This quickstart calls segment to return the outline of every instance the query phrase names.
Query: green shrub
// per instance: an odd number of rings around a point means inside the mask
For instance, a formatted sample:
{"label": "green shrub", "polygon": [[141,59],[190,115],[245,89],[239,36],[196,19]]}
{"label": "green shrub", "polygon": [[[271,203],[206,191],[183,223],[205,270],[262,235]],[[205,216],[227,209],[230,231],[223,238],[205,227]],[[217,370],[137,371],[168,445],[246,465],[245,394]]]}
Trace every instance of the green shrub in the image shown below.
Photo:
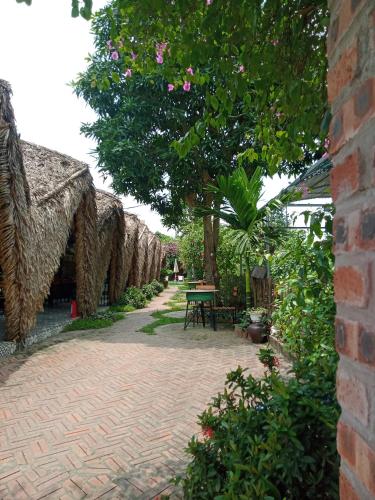
{"label": "green shrub", "polygon": [[240,367],[227,375],[226,390],[216,397],[199,419],[205,439],[201,440],[194,438],[189,442],[188,451],[193,458],[186,471],[186,477],[176,481],[182,483],[185,499],[255,499],[259,498],[296,500],[303,499],[338,499],[338,475],[339,461],[336,449],[336,426],[339,410],[335,397],[334,368],[324,375],[312,360],[296,366],[294,376],[287,379],[281,377],[276,368],[277,359],[270,350],[262,353],[264,365],[272,366],[261,380],[246,375]]}
{"label": "green shrub", "polygon": [[77,319],[72,322],[68,324],[64,327],[63,331],[71,331],[82,330],[97,329],[104,328],[110,326],[115,322],[124,318],[124,314],[117,314],[111,311],[104,311],[91,315],[86,318]]}
{"label": "green shrub", "polygon": [[[272,258],[271,264],[273,277],[276,283],[276,300],[273,321],[286,348],[297,357],[302,358],[310,355],[315,352],[334,352],[334,324],[335,308],[333,286],[334,257],[332,251],[332,236],[331,231],[332,217],[328,208],[314,213],[311,217],[311,226],[315,232],[307,236],[298,233],[291,236]],[[318,241],[314,239],[321,236],[321,224],[323,220],[326,224],[326,232],[324,237]]]}
{"label": "green shrub", "polygon": [[142,291],[144,295],[148,301],[152,299],[155,294],[154,289],[154,287],[150,284],[146,284],[142,286]]}
{"label": "green shrub", "polygon": [[152,286],[154,290],[154,294],[157,295],[161,293],[164,289],[164,288],[163,284],[158,281],[156,279],[151,282],[151,286]]}
{"label": "green shrub", "polygon": [[134,287],[129,287],[123,293],[118,301],[118,305],[123,305],[121,306],[129,305],[133,306],[135,309],[139,309],[145,307],[147,300],[142,290],[138,288]]}

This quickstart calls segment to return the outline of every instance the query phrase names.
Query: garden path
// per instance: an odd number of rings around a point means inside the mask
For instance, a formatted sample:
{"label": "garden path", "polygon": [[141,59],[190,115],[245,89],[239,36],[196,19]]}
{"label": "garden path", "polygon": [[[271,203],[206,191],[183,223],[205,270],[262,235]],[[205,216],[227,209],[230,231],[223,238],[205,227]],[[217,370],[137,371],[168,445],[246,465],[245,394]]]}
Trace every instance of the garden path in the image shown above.
{"label": "garden path", "polygon": [[[183,450],[192,435],[199,432],[196,417],[215,394],[223,388],[226,373],[239,365],[250,366],[252,374],[261,375],[264,370],[256,356],[258,347],[226,330],[213,331],[207,328],[190,328],[184,332],[182,324],[164,325],[152,336],[136,330],[151,322],[152,310],[167,308],[165,303],[176,290],[171,288],[153,300],[147,308],[135,312],[108,328],[96,331],[64,333],[49,339],[23,353],[0,361],[0,497],[4,500],[39,499],[43,498],[67,500],[86,498],[127,499],[149,499],[172,492],[169,479],[184,468],[187,458]],[[175,491],[171,498],[180,498]]]}

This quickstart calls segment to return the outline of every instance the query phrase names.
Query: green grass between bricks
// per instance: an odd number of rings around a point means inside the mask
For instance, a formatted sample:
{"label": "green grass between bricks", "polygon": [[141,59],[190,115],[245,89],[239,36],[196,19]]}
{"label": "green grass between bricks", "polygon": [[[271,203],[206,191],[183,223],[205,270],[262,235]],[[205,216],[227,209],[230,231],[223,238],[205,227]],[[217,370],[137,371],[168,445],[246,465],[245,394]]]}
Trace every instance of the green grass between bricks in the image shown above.
{"label": "green grass between bricks", "polygon": [[[179,318],[169,317],[165,315],[173,311],[170,309],[164,311],[157,311],[151,314],[153,318],[154,316],[155,321],[139,329],[139,331],[143,332],[149,335],[156,335],[155,329],[161,326],[178,323],[183,323],[185,318]],[[182,310],[179,308],[175,310]]]}
{"label": "green grass between bricks", "polygon": [[115,322],[125,318],[124,314],[114,314],[109,318],[91,318],[77,319],[70,323],[65,326],[63,330],[64,332],[80,330],[84,330],[99,329],[111,326]]}

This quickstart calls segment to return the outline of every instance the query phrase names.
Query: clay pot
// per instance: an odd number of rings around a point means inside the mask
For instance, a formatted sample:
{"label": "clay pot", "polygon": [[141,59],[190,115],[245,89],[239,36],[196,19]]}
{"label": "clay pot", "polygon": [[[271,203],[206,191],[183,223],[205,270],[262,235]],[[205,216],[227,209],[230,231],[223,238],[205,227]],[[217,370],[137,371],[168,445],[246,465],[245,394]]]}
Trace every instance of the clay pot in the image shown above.
{"label": "clay pot", "polygon": [[255,343],[262,343],[266,342],[267,338],[267,329],[263,323],[258,322],[254,322],[249,325],[247,329],[248,337],[251,338],[252,342]]}

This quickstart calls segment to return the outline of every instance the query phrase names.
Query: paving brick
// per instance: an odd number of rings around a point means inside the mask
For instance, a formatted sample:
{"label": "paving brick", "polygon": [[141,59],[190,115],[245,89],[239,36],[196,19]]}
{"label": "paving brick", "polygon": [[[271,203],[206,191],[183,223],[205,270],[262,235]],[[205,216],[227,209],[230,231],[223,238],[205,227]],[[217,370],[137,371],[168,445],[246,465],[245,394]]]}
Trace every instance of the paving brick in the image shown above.
{"label": "paving brick", "polygon": [[0,496],[2,500],[49,498],[72,499],[90,498],[115,499],[151,498],[167,490],[173,492],[172,498],[181,498],[169,486],[169,479],[182,472],[188,458],[184,450],[191,435],[201,432],[195,420],[213,396],[223,389],[226,373],[240,365],[249,367],[254,375],[262,375],[264,370],[257,357],[258,347],[234,335],[232,331],[189,328],[184,332],[181,323],[160,328],[157,335],[149,336],[137,330],[153,320],[151,314],[156,307],[161,308],[174,291],[170,290],[142,312],[129,313],[126,318],[109,328],[77,336],[70,332],[48,340],[42,343],[43,351],[32,348],[30,356],[14,356],[0,361],[0,377],[3,382],[0,392],[0,415],[5,419],[1,422],[0,443]]}

